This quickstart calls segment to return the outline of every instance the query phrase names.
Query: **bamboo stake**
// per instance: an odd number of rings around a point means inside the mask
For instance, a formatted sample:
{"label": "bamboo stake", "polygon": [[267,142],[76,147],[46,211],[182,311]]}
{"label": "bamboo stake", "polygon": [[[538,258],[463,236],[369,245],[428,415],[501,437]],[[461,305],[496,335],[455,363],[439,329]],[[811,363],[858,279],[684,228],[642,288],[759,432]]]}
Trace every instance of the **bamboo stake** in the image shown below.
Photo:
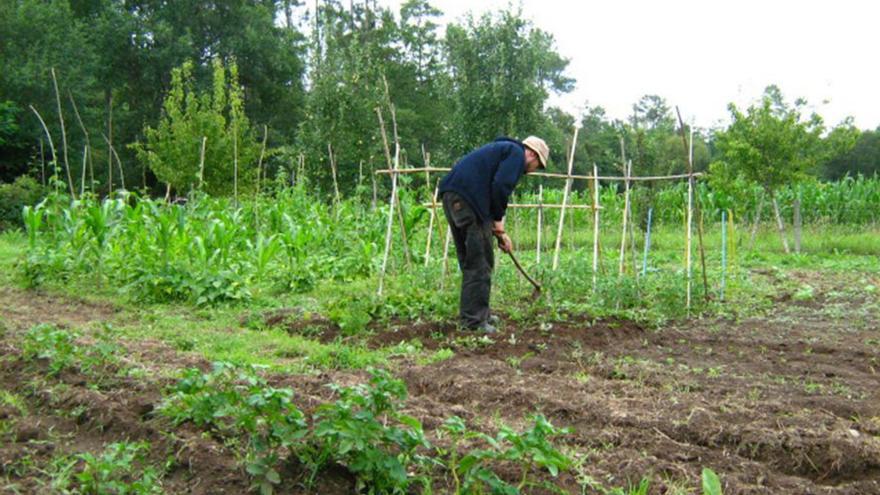
{"label": "bamboo stake", "polygon": [[[448,265],[449,251],[451,236],[451,226],[448,225],[447,228],[444,243],[443,265],[444,275],[442,278],[443,282],[445,282],[445,278],[448,273]],[[441,285],[442,288],[442,282]]]}
{"label": "bamboo stake", "polygon": [[775,193],[771,191],[771,199],[775,217],[777,225],[781,238],[785,254],[790,254],[790,250],[785,232],[784,226],[780,212],[777,199]]}
{"label": "bamboo stake", "polygon": [[46,186],[45,165],[44,147],[42,137],[39,140],[40,147],[41,167],[41,180],[44,187]]}
{"label": "bamboo stake", "polygon": [[386,272],[388,260],[392,243],[392,234],[394,219],[394,212],[396,203],[395,199],[397,192],[397,175],[392,173],[392,185],[391,198],[389,202],[389,209],[387,225],[386,229],[385,246],[380,274],[379,285],[377,294],[381,297],[384,283],[384,279]]}
{"label": "bamboo stake", "polygon": [[802,218],[801,213],[801,204],[800,191],[799,189],[796,198],[795,196],[793,207],[793,215],[794,245],[795,253],[800,253],[801,251]]}
{"label": "bamboo stake", "polygon": [[340,194],[338,185],[337,172],[337,167],[335,159],[333,152],[331,143],[328,142],[328,152],[334,188],[334,196],[336,205],[338,206],[340,202]]}
{"label": "bamboo stake", "polygon": [[734,219],[734,212],[731,208],[728,212],[728,219],[730,234],[728,238],[729,247],[730,269],[731,277],[737,277],[736,264],[736,248],[737,244],[736,235],[736,225]]}
{"label": "bamboo stake", "polygon": [[64,164],[72,199],[76,199],[75,190],[73,184],[68,158],[66,131],[63,116],[59,90],[54,68],[53,66],[50,70],[52,77],[56,100],[62,136],[62,144]]}
{"label": "bamboo stake", "polygon": [[625,184],[624,203],[624,207],[622,223],[622,229],[620,250],[619,259],[619,275],[623,276],[625,267],[626,240],[630,203],[630,184],[628,178],[630,174],[630,166],[625,162],[623,166],[625,177],[628,179],[623,183]]}
{"label": "bamboo stake", "polygon": [[647,225],[645,240],[642,273],[642,277],[646,276],[648,264],[648,256],[650,249],[651,236],[652,216],[653,208],[649,208],[648,212]]}
{"label": "bamboo stake", "polygon": [[[68,95],[74,111],[76,119],[85,137],[88,162],[91,166],[92,161],[91,152],[90,136],[84,124],[78,111],[78,108],[70,90],[68,90]],[[84,190],[86,161],[84,158],[81,185],[81,197],[84,193]],[[93,166],[91,170],[93,175]]]}
{"label": "bamboo stake", "polygon": [[263,173],[262,166],[266,148],[268,135],[268,126],[264,124],[264,137],[262,142],[261,149],[258,161],[257,191],[257,195],[261,194],[261,189]]}
{"label": "bamboo stake", "polygon": [[599,189],[598,170],[596,164],[594,163],[593,168],[594,172],[593,191],[593,220],[594,224],[593,239],[592,287],[594,292],[595,292],[597,285],[598,262],[599,252]]}
{"label": "bamboo stake", "polygon": [[687,284],[686,293],[686,306],[688,317],[690,317],[692,285],[691,260],[691,245],[693,214],[692,208],[693,200],[693,181],[688,179],[687,201],[686,224],[686,234],[685,263]]}
{"label": "bamboo stake", "polygon": [[558,227],[553,261],[552,266],[553,271],[557,269],[563,231],[565,212],[566,206],[568,202],[571,187],[573,179],[571,177],[575,147],[576,147],[579,128],[575,126],[569,157],[567,170],[568,176],[565,187],[563,200]]}
{"label": "bamboo stake", "polygon": [[[372,190],[371,209],[375,210],[377,203],[377,198],[378,194],[376,176],[375,172],[370,174],[372,186]],[[371,162],[371,168],[373,168],[372,161]]]}
{"label": "bamboo stake", "polygon": [[724,301],[726,282],[727,258],[727,234],[726,215],[726,211],[722,210],[721,227],[721,233],[722,255],[721,263],[722,267],[721,275],[720,300]]}
{"label": "bamboo stake", "polygon": [[86,175],[87,161],[89,149],[88,144],[84,145],[83,158],[82,171],[81,178],[80,197],[84,196],[84,192]]}
{"label": "bamboo stake", "polygon": [[[703,241],[702,216],[701,208],[698,201],[696,204],[696,212],[699,219],[698,228],[698,245],[700,253],[705,302],[709,302],[709,292],[706,268],[704,242]],[[690,143],[686,148],[687,154],[688,178],[691,190],[693,187],[694,180],[693,161],[693,143],[694,125],[690,126]],[[676,105],[676,111],[680,125],[680,133],[684,144],[685,142],[684,125],[678,108]]]}
{"label": "bamboo stake", "polygon": [[237,123],[233,129],[233,153],[234,175],[234,202],[236,209],[238,206],[238,153],[237,130]]}
{"label": "bamboo stake", "polygon": [[[704,174],[700,172],[695,172],[692,174],[679,174],[660,176],[634,176],[629,178],[630,182],[645,181],[676,180],[691,177],[702,177]],[[529,177],[542,177],[592,181],[595,177],[591,175],[584,175],[534,172],[529,174]],[[451,171],[451,168],[445,167],[422,167],[420,168],[412,168],[395,172],[393,173],[404,174],[423,173],[426,169],[432,173],[437,172],[439,173]],[[620,176],[598,176],[598,180],[611,181],[625,181],[624,177]],[[375,171],[376,174],[387,175],[392,173],[392,169],[383,169]]]}
{"label": "bamboo stake", "polygon": [[200,156],[199,173],[199,183],[198,187],[200,191],[203,189],[204,179],[204,171],[205,161],[206,147],[207,137],[203,136],[201,144]]}
{"label": "bamboo stake", "polygon": [[46,126],[45,122],[37,110],[31,105],[28,106],[34,113],[37,117],[40,122],[47,137],[49,144],[52,157],[53,169],[53,175],[57,177],[57,171],[58,165],[56,152],[52,138],[47,126]]}
{"label": "bamboo stake", "polygon": [[[113,134],[112,129],[113,101],[111,92],[109,97],[108,106],[109,106],[108,113],[108,137],[105,137],[108,143],[108,196],[112,196],[113,188],[113,175],[112,166],[113,160],[112,153],[110,150],[110,146],[112,146],[112,142]],[[170,184],[167,192],[166,190],[166,200],[167,202],[167,197],[170,193]]]}
{"label": "bamboo stake", "polygon": [[543,220],[543,210],[542,206],[543,200],[543,185],[539,183],[538,201],[537,220],[536,263],[540,266],[541,260],[542,242]]}
{"label": "bamboo stake", "polygon": [[121,162],[118,155],[109,140],[107,136],[102,133],[102,136],[107,144],[110,151],[111,157],[111,165],[112,163],[112,158],[115,157],[117,164],[119,168],[121,186],[124,191],[126,188],[125,183],[124,174]]}
{"label": "bamboo stake", "polygon": [[436,205],[439,193],[439,179],[437,182],[437,186],[432,197],[432,206],[430,211],[429,209],[429,222],[425,252],[425,258],[424,267],[429,265],[434,222],[437,215]]}
{"label": "bamboo stake", "polygon": [[[399,159],[399,142],[396,142],[395,155],[395,159],[392,163],[389,143],[388,142],[384,121],[382,116],[381,109],[377,107],[376,110],[378,116],[383,142],[387,165],[392,174],[392,178],[402,171],[398,169]],[[406,233],[405,224],[401,210],[398,197],[395,193],[391,199],[399,204],[397,213],[402,232],[402,238],[404,246],[405,256],[407,266],[410,266],[410,259]],[[392,107],[392,116],[395,123],[394,126],[395,137],[397,136],[396,129],[396,119],[394,115],[393,105]]]}

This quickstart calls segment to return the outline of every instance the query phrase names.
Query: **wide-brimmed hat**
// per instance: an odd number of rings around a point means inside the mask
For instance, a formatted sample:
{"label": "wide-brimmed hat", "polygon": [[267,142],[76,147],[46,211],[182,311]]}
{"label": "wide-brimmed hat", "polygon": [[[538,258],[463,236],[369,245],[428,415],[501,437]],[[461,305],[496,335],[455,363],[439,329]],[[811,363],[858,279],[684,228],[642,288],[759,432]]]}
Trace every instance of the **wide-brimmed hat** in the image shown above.
{"label": "wide-brimmed hat", "polygon": [[549,148],[544,140],[535,136],[530,136],[522,141],[524,145],[533,151],[538,155],[540,166],[543,170],[546,168],[549,157]]}

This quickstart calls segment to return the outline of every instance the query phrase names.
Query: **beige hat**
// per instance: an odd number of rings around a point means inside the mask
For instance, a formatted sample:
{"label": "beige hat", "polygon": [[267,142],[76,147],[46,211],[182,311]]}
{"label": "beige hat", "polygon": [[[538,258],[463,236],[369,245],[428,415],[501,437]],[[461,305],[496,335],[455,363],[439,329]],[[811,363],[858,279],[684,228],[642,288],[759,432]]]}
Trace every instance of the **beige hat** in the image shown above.
{"label": "beige hat", "polygon": [[549,148],[544,140],[535,136],[530,136],[522,141],[523,145],[535,152],[538,156],[541,168],[546,168],[549,157]]}

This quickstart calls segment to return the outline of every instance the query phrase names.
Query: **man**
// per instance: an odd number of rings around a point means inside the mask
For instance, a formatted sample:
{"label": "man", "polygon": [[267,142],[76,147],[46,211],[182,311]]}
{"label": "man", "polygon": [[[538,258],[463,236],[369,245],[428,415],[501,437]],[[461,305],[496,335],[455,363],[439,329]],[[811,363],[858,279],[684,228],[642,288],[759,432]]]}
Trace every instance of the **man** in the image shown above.
{"label": "man", "polygon": [[533,172],[539,168],[546,168],[549,152],[545,141],[533,135],[522,141],[502,137],[469,153],[458,162],[440,184],[444,213],[451,228],[462,278],[460,297],[460,322],[464,327],[489,333],[497,331],[490,321],[489,303],[494,256],[491,236],[496,237],[500,249],[505,252],[512,252],[512,243],[504,228],[504,218],[509,198],[522,175]]}

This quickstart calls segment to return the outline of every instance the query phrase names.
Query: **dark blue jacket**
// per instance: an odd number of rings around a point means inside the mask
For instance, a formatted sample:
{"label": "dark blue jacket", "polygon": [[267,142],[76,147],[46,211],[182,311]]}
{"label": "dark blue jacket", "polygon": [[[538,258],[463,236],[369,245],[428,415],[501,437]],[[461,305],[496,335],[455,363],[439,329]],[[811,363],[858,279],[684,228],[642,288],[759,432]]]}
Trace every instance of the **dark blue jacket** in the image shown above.
{"label": "dark blue jacket", "polygon": [[524,144],[504,136],[465,155],[441,181],[439,190],[441,194],[449,191],[457,193],[466,200],[482,222],[489,220],[499,221],[504,217],[510,195],[524,172],[525,164]]}

